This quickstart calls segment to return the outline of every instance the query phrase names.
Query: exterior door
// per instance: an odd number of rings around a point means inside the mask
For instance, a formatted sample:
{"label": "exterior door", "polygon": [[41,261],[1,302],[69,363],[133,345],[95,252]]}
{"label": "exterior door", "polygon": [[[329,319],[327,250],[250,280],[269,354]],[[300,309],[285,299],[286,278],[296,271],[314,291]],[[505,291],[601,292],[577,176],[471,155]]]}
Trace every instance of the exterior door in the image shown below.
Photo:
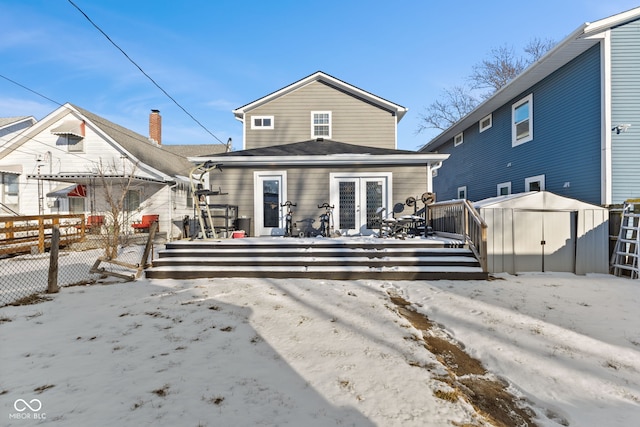
{"label": "exterior door", "polygon": [[515,210],[513,218],[514,233],[515,272],[575,272],[576,219],[576,213],[569,211],[537,211]]}
{"label": "exterior door", "polygon": [[391,178],[390,174],[374,174],[370,175],[354,174],[344,175],[332,174],[331,181],[331,204],[335,206],[334,211],[334,227],[344,235],[370,235],[377,231],[379,227],[377,220],[378,216],[377,212],[380,207],[385,208],[385,213],[390,205],[389,182]]}
{"label": "exterior door", "polygon": [[279,236],[284,235],[283,213],[283,209],[281,205],[286,200],[286,171],[278,171],[274,172],[254,172],[254,201],[255,231],[255,236]]}

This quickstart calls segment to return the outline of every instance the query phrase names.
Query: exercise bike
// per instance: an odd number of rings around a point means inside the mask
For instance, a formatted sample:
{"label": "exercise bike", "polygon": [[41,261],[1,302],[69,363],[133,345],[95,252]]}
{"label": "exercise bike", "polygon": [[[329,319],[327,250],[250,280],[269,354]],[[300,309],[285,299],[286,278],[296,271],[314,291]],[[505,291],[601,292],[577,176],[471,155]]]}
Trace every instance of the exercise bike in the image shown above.
{"label": "exercise bike", "polygon": [[289,201],[284,202],[279,206],[286,207],[287,211],[285,215],[285,237],[292,237],[293,235],[293,224],[292,220],[293,212],[291,211],[291,207],[296,205],[296,204]]}
{"label": "exercise bike", "polygon": [[327,203],[323,203],[322,205],[318,205],[318,208],[322,209],[322,208],[326,209],[324,213],[320,215],[320,228],[319,233],[324,237],[330,237],[333,235],[332,212],[334,206]]}

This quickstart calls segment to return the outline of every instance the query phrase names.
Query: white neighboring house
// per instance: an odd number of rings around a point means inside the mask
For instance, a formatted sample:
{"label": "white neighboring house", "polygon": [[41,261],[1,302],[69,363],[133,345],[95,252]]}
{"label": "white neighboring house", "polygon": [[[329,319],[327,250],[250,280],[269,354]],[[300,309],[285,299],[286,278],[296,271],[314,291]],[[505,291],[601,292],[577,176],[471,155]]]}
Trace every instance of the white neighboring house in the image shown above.
{"label": "white neighboring house", "polygon": [[[158,110],[152,110],[149,119],[150,139],[74,105],[67,103],[37,122],[32,118],[19,118],[30,125],[12,129],[9,141],[0,133],[0,169],[3,179],[0,203],[0,215],[24,215],[82,213],[89,215],[104,215],[108,208],[105,198],[105,184],[123,187],[123,183],[130,182],[125,199],[122,222],[124,233],[133,233],[131,224],[140,221],[143,215],[152,214],[159,215],[159,230],[167,233],[168,239],[179,238],[182,232],[182,217],[193,214],[189,175],[192,164],[180,153],[179,145],[168,151],[161,144],[161,118]],[[199,146],[203,155],[227,150],[226,146],[220,145]],[[11,119],[0,119],[0,132],[4,122]]]}

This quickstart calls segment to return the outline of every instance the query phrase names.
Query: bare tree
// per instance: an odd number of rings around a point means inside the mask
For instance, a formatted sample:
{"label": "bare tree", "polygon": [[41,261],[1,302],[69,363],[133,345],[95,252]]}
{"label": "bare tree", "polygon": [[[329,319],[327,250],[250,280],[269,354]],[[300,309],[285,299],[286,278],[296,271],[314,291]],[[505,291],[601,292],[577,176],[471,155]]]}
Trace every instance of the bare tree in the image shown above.
{"label": "bare tree", "polygon": [[443,90],[443,96],[427,107],[425,113],[420,115],[421,121],[416,133],[422,132],[430,128],[445,130],[452,125],[458,120],[470,112],[478,105],[478,101],[471,93],[471,89],[461,86],[454,86],[453,88]]}
{"label": "bare tree", "polygon": [[527,60],[529,65],[538,60],[554,47],[557,43],[551,39],[544,39],[534,38],[524,47],[524,51],[528,56]]}
{"label": "bare tree", "polygon": [[441,97],[426,108],[424,113],[420,115],[420,122],[415,133],[420,133],[428,129],[434,129],[445,130],[455,123],[475,108],[479,102],[488,98],[515,78],[531,64],[539,59],[554,46],[555,42],[549,39],[542,40],[534,37],[524,48],[525,56],[518,56],[513,48],[507,45],[492,49],[487,58],[472,67],[472,74],[468,77],[469,86],[456,86],[451,89],[445,89]]}
{"label": "bare tree", "polygon": [[526,68],[527,63],[524,59],[517,57],[513,48],[505,45],[491,50],[488,58],[473,66],[471,75],[469,78],[472,84],[473,89],[489,90],[484,97],[488,97],[504,86],[519,74]]}
{"label": "bare tree", "polygon": [[106,232],[104,235],[105,257],[108,259],[115,259],[118,254],[118,250],[123,222],[123,213],[125,206],[125,200],[133,180],[135,165],[132,168],[131,172],[127,175],[123,164],[123,170],[119,171],[115,161],[109,164],[105,164],[100,160],[97,171],[103,191],[106,204],[106,216],[105,220]]}

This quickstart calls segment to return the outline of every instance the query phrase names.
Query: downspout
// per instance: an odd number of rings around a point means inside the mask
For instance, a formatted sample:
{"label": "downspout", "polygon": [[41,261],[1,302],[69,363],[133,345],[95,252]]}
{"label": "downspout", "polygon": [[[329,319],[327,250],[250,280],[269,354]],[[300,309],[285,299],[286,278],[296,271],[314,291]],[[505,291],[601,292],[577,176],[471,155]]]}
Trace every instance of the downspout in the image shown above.
{"label": "downspout", "polygon": [[172,229],[173,221],[172,216],[173,212],[172,199],[172,195],[173,189],[177,187],[178,186],[178,182],[173,183],[175,184],[169,186],[169,197],[168,195],[169,203],[169,207],[168,205],[169,213],[169,221],[167,235],[167,239],[169,242],[172,241]]}
{"label": "downspout", "polygon": [[427,175],[427,191],[433,193],[433,172],[436,171],[442,167],[443,163],[444,162],[440,161],[434,164],[430,163],[428,164]]}

